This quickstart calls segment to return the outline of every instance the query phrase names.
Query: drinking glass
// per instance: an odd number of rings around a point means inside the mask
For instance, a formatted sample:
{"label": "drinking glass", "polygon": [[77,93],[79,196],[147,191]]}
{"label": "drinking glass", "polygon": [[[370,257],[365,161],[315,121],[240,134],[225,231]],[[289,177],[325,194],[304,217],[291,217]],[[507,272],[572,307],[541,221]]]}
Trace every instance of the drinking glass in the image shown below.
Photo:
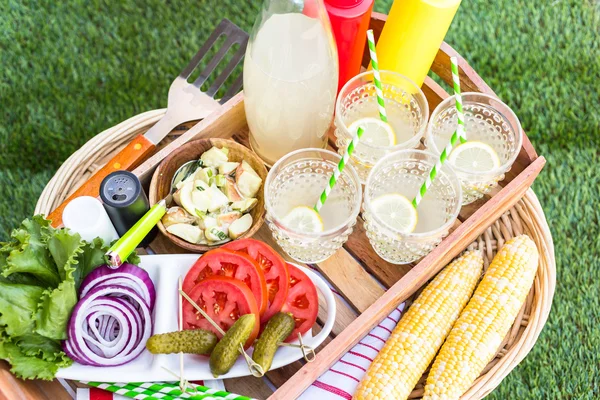
{"label": "drinking glass", "polygon": [[[420,141],[425,132],[429,110],[427,101],[422,91],[414,82],[402,75],[395,72],[380,70],[383,95],[388,122],[395,134],[396,140],[395,145],[379,145],[370,141],[365,134],[359,142],[350,158],[351,164],[356,168],[362,183],[365,183],[370,170],[377,161],[387,154],[400,150],[415,148],[420,145]],[[340,92],[336,102],[335,129],[336,141],[340,154],[344,154],[355,133],[350,131],[349,126],[354,122],[363,118],[373,118],[380,119],[374,80],[373,71],[367,71],[356,76],[347,82]]]}
{"label": "drinking glass", "polygon": [[412,233],[403,233],[391,226],[378,215],[372,204],[378,197],[389,194],[399,194],[412,201],[438,159],[433,153],[420,150],[402,150],[385,156],[373,167],[368,177],[364,194],[364,210],[365,226],[370,243],[379,256],[392,264],[403,264],[410,263],[426,255],[434,249],[448,233],[449,229],[456,221],[462,202],[462,192],[458,178],[449,165],[444,164],[424,196],[417,208],[418,223]]}
{"label": "drinking glass", "polygon": [[[470,204],[488,193],[504,178],[504,174],[509,171],[522,146],[522,134],[520,122],[515,114],[505,103],[494,97],[486,94],[472,92],[462,93],[465,128],[467,141],[480,141],[490,146],[498,156],[501,165],[494,169],[485,171],[474,168],[464,168],[457,166],[449,159],[448,161],[460,179],[463,191],[463,204]],[[455,102],[455,96],[451,96],[438,105],[433,112],[428,125],[425,144],[428,150],[439,155],[449,141],[451,136],[458,126]]]}
{"label": "drinking glass", "polygon": [[324,226],[324,231],[316,233],[302,233],[285,226],[281,221],[294,207],[301,206],[313,207],[322,193],[341,158],[338,154],[327,150],[317,149],[303,149],[292,152],[280,159],[271,169],[267,177],[264,189],[265,197],[266,221],[276,241],[289,256],[298,261],[305,263],[315,263],[325,260],[344,244],[351,233],[359,212],[362,199],[362,187],[356,171],[350,166],[345,167],[320,211]]}

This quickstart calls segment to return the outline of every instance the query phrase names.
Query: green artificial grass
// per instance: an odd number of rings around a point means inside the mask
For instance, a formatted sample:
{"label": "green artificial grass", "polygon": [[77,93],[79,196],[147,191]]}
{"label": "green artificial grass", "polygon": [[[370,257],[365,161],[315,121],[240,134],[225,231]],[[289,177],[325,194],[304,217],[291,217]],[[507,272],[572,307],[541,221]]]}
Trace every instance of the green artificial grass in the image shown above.
{"label": "green artificial grass", "polygon": [[[533,186],[543,206],[554,237],[558,271],[557,288],[549,320],[532,352],[489,397],[493,399],[592,399],[600,397],[600,241],[599,218],[600,179],[598,158],[600,145],[600,46],[599,42],[600,4],[595,0],[472,0],[463,2],[446,40],[470,63],[503,100],[515,110],[536,149],[549,160],[547,166]],[[222,0],[168,1],[89,1],[73,0],[68,2],[6,0],[0,3],[0,240],[7,238],[11,229],[31,214],[44,185],[68,156],[97,133],[139,113],[166,106],[166,95],[171,82],[221,18],[226,16],[248,31],[259,9],[259,1]],[[376,10],[387,12],[392,0],[377,1]]]}

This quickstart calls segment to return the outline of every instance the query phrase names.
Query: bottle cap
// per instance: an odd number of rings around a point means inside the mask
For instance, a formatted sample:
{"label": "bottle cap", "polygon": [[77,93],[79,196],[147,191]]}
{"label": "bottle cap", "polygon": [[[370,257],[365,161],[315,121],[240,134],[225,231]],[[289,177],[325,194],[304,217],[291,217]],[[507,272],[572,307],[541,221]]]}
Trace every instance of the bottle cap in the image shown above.
{"label": "bottle cap", "polygon": [[101,198],[104,204],[117,208],[123,208],[131,205],[140,196],[141,184],[135,175],[128,171],[115,171],[105,178],[101,184],[100,193]]}

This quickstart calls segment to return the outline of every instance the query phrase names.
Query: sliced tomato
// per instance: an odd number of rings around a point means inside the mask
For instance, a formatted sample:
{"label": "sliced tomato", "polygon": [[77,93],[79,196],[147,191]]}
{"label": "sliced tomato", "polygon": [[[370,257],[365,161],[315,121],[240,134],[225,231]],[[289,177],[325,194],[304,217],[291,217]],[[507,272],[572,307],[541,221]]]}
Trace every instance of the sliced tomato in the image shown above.
{"label": "sliced tomato", "polygon": [[294,316],[295,322],[295,328],[285,342],[297,339],[298,333],[303,334],[307,332],[316,322],[318,311],[318,296],[316,287],[310,278],[299,268],[288,263],[287,265],[290,276],[288,295],[286,301],[281,310],[283,312],[289,312]]}
{"label": "sliced tomato", "polygon": [[258,306],[260,315],[264,313],[267,307],[268,297],[266,284],[264,274],[262,270],[254,260],[247,254],[225,249],[219,248],[206,253],[198,259],[188,272],[183,283],[183,289],[187,294],[198,283],[204,279],[211,276],[225,276],[234,278],[239,280],[247,285],[254,295]]}
{"label": "sliced tomato", "polygon": [[265,243],[254,239],[243,239],[233,241],[222,247],[224,248],[245,253],[255,260],[264,272],[268,294],[268,300],[267,309],[261,317],[261,323],[268,321],[273,315],[280,311],[287,297],[289,280],[289,274],[286,262],[275,250]]}
{"label": "sliced tomato", "polygon": [[[191,299],[200,307],[226,332],[240,316],[247,314],[253,314],[257,317],[253,331],[245,345],[246,348],[251,346],[258,334],[260,325],[258,307],[253,294],[245,284],[236,279],[223,276],[213,276],[204,279],[187,292]],[[223,337],[212,324],[188,301],[183,299],[182,311],[183,317],[183,329],[204,329],[214,332],[219,338]]]}

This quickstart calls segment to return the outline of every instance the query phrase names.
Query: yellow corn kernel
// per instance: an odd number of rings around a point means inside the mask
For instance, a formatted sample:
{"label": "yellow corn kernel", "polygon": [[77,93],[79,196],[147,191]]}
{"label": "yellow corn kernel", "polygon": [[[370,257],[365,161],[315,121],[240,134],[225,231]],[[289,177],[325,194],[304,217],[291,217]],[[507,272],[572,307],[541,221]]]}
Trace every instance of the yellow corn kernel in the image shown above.
{"label": "yellow corn kernel", "polygon": [[482,270],[483,260],[479,252],[469,252],[465,253],[442,270],[423,291],[401,319],[384,346],[371,365],[357,388],[354,399],[390,399],[399,400],[407,398],[434,357],[461,311],[466,304],[475,287]]}
{"label": "yellow corn kernel", "polygon": [[460,315],[435,360],[427,379],[423,399],[457,399],[467,391],[494,356],[513,323],[523,304],[533,283],[538,266],[539,254],[533,241],[525,234],[512,239],[505,244],[496,255],[471,299]]}

